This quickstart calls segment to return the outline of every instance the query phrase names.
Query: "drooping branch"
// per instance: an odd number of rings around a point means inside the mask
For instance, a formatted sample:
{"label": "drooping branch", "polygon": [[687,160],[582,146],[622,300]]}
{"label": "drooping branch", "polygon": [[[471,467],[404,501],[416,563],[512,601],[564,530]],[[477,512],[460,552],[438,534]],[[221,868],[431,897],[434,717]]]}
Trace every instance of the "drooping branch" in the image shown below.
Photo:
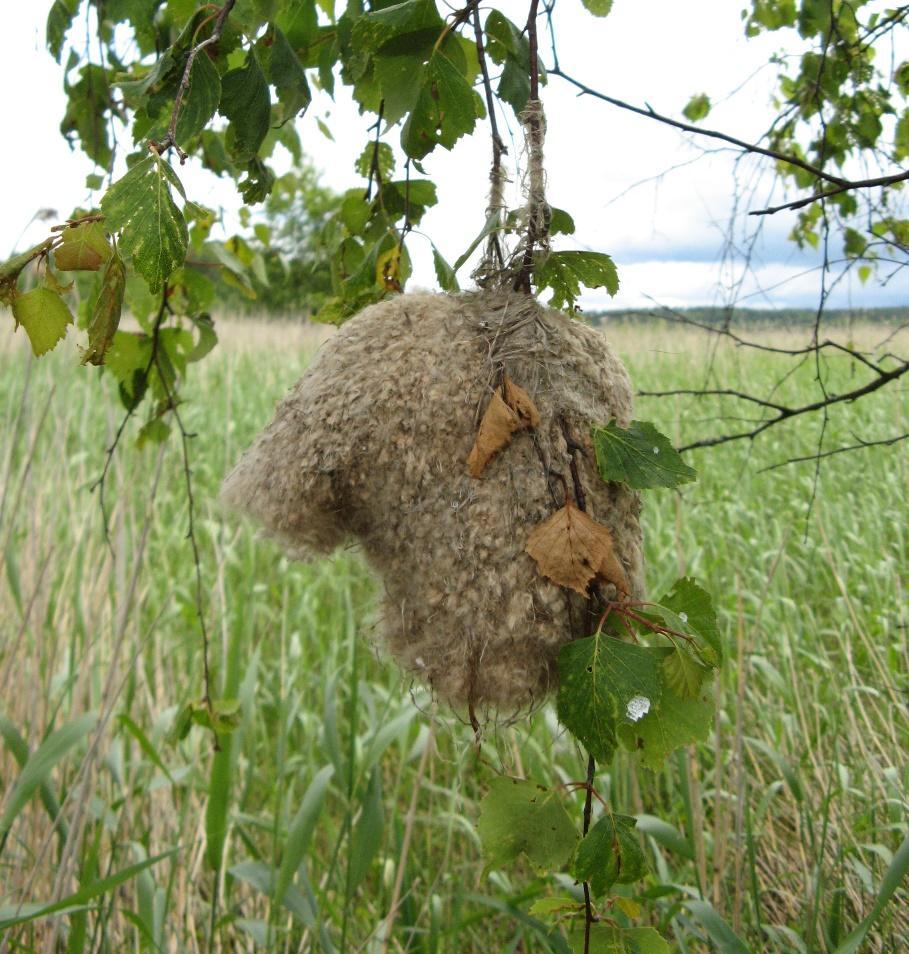
{"label": "drooping branch", "polygon": [[189,52],[184,70],[176,96],[167,133],[163,140],[149,144],[159,155],[171,148],[175,149],[180,158],[181,165],[186,161],[187,153],[181,149],[176,140],[177,126],[185,95],[189,87],[192,67],[196,58],[202,51],[215,44],[220,40],[228,17],[237,0],[226,0],[216,16],[211,35],[193,47]]}
{"label": "drooping branch", "polygon": [[822,180],[839,187],[849,187],[849,180],[827,172],[798,157],[790,155],[737,138],[719,131],[705,128],[660,114],[648,106],[640,107],[610,96],[587,85],[564,72],[560,67],[550,69],[550,75],[558,76],[579,90],[581,94],[591,96],[617,107],[687,132],[725,142],[745,152],[761,155],[804,170]]}

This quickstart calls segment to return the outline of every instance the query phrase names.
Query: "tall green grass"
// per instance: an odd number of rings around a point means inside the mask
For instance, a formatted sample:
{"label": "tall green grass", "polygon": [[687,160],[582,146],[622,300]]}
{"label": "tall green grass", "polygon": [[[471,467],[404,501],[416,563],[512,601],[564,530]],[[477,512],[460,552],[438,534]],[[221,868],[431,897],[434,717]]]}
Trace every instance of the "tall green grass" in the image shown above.
{"label": "tall green grass", "polygon": [[[110,387],[62,353],[36,363],[18,346],[0,353],[0,741],[0,951],[403,951],[414,952],[565,951],[564,941],[527,913],[534,898],[578,889],[520,873],[483,870],[475,828],[478,800],[491,770],[565,782],[583,777],[584,760],[548,709],[488,735],[478,755],[469,728],[410,683],[374,648],[376,586],[353,551],[307,565],[292,562],[217,510],[218,482],[303,369],[314,344],[299,330],[249,327],[231,332],[191,382],[184,418],[193,432],[192,461],[217,696],[239,700],[239,729],[219,740],[197,728],[182,742],[172,732],[178,710],[202,695],[202,672],[182,468],[177,442],[139,451],[128,441],[115,459],[110,482],[111,539],[106,545],[94,483],[119,420]],[[700,577],[716,597],[728,649],[713,740],[651,774],[623,755],[597,775],[598,791],[615,806],[638,815],[652,864],[644,912],[680,951],[734,950],[737,936],[757,951],[833,951],[865,918],[872,918],[862,950],[909,950],[907,893],[885,879],[907,829],[907,624],[909,456],[904,447],[841,455],[825,461],[809,515],[815,469],[808,463],[763,473],[761,468],[814,449],[820,421],[804,417],[748,442],[691,455],[701,479],[683,494],[648,492],[645,511],[650,588],[656,595],[683,571]],[[701,383],[709,367],[720,382],[766,392],[785,369],[779,357],[721,348],[714,357],[700,338],[667,329],[620,327],[612,335],[641,389],[665,389]],[[830,446],[905,432],[909,403],[899,384],[858,404],[834,409],[826,432]],[[731,426],[754,410],[731,401],[641,400],[637,413],[681,440]],[[827,388],[844,391],[863,371],[842,357],[829,361]],[[787,378],[781,397],[802,401],[814,393],[812,366]]]}

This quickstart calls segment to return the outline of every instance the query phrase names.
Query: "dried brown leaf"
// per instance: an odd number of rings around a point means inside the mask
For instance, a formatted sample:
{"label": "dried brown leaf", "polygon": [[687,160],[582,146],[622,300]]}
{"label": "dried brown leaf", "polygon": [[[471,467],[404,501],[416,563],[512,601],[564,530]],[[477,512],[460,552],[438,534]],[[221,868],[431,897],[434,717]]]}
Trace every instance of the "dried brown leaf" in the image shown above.
{"label": "dried brown leaf", "polygon": [[559,585],[573,589],[582,595],[586,595],[590,583],[596,579],[613,584],[621,595],[627,595],[629,587],[622,565],[615,552],[611,533],[607,527],[598,523],[568,501],[565,506],[532,530],[525,548],[527,553],[535,560],[542,575]]}
{"label": "dried brown leaf", "polygon": [[534,428],[540,425],[540,415],[532,399],[526,390],[515,383],[506,375],[504,379],[504,401],[514,412],[524,428]]}
{"label": "dried brown leaf", "polygon": [[540,420],[539,412],[526,390],[517,385],[506,374],[501,392],[496,388],[481,420],[475,441],[467,461],[469,475],[479,477],[493,456],[509,444],[515,432],[539,426]]}

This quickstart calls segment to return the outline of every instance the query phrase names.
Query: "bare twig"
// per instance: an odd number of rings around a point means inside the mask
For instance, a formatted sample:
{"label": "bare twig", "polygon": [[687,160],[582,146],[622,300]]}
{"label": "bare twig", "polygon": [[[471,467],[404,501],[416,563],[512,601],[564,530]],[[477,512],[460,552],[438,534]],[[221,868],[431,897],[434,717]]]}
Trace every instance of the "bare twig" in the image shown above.
{"label": "bare twig", "polygon": [[751,211],[747,214],[754,216],[771,215],[784,210],[797,210],[814,203],[836,195],[865,188],[884,187],[909,180],[909,169],[902,172],[860,180],[851,180],[833,189],[818,192],[806,197],[767,208]]}
{"label": "bare twig", "polygon": [[800,158],[782,153],[775,150],[742,140],[716,130],[707,129],[660,114],[650,107],[639,107],[608,95],[588,86],[557,67],[550,70],[550,75],[558,76],[579,90],[582,95],[588,95],[606,102],[612,105],[687,132],[722,141],[746,152],[765,156],[809,172],[822,180],[837,186],[848,186],[849,182],[841,177],[830,174]]}
{"label": "bare twig", "polygon": [[857,439],[857,443],[840,447],[810,455],[796,457],[785,460],[761,469],[761,473],[774,470],[797,463],[810,461],[815,462],[822,458],[826,458],[840,454],[879,446],[890,446],[909,439],[909,432],[887,439],[868,441]]}
{"label": "bare twig", "polygon": [[776,415],[762,422],[750,430],[701,439],[680,447],[678,451],[683,452],[697,448],[719,445],[733,441],[745,439],[752,440],[771,427],[784,421],[804,414],[824,410],[836,404],[854,401],[878,390],[905,375],[909,370],[909,362],[905,362],[890,371],[879,371],[875,378],[860,387],[841,394],[827,394],[820,400],[796,407],[783,406]]}

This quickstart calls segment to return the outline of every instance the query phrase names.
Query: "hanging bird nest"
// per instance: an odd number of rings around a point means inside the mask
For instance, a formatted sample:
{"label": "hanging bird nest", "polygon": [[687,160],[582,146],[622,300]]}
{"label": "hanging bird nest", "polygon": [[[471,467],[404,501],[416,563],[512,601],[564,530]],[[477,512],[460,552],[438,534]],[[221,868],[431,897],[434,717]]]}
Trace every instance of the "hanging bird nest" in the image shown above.
{"label": "hanging bird nest", "polygon": [[[324,345],[312,365],[224,483],[223,498],[228,505],[251,515],[295,556],[322,554],[355,540],[384,584],[383,629],[386,645],[403,668],[445,700],[489,712],[512,712],[538,703],[556,683],[558,649],[572,638],[587,610],[587,586],[595,580],[606,595],[643,595],[642,544],[638,495],[623,485],[604,483],[597,473],[590,437],[592,424],[630,425],[633,393],[626,371],[601,334],[519,292],[481,291],[455,295],[407,294],[370,306],[351,319]],[[564,560],[558,549],[563,545],[574,549]],[[584,487],[584,500],[577,500],[576,486]]]}

